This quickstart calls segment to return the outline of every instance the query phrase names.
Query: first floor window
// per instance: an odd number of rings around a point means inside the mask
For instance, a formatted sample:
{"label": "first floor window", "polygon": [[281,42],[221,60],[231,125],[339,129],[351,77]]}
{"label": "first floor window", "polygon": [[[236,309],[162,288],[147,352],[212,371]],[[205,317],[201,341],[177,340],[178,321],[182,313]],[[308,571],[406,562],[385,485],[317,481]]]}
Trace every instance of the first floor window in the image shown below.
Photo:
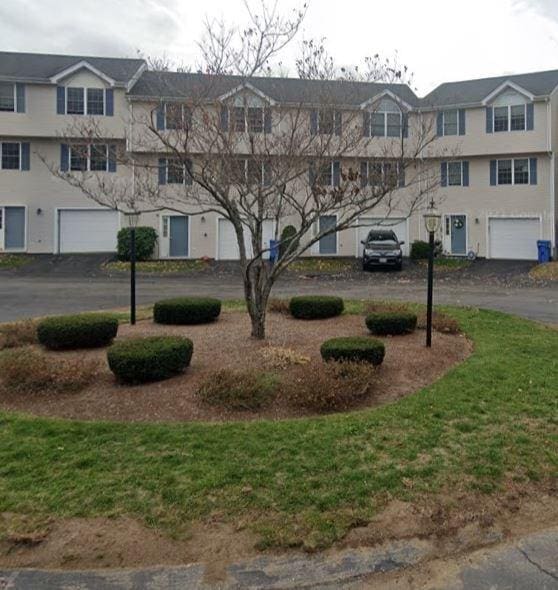
{"label": "first floor window", "polygon": [[0,111],[6,111],[15,112],[15,84],[11,83],[0,83]]}
{"label": "first floor window", "polygon": [[88,145],[75,145],[71,147],[70,154],[70,171],[87,171],[88,165]]}
{"label": "first floor window", "polygon": [[514,184],[529,184],[529,159],[514,159]]}
{"label": "first floor window", "polygon": [[1,144],[1,157],[2,169],[9,170],[19,170],[21,161],[20,154],[20,143],[5,142]]}
{"label": "first floor window", "polygon": [[84,92],[84,88],[72,87],[68,87],[66,93],[67,91],[67,98],[66,113],[68,114],[81,115],[85,114]]}
{"label": "first floor window", "polygon": [[505,185],[512,184],[513,180],[512,164],[512,160],[498,160],[497,175],[499,185]]}
{"label": "first floor window", "polygon": [[90,171],[107,171],[108,153],[107,155],[108,145],[92,145],[90,152]]}
{"label": "first floor window", "polygon": [[463,178],[462,173],[462,162],[448,162],[448,186],[460,186],[463,184],[462,179]]}
{"label": "first floor window", "polygon": [[169,160],[167,164],[167,184],[184,184],[184,166],[180,161],[176,160]]}
{"label": "first floor window", "polygon": [[104,102],[105,94],[104,89],[88,88],[87,91],[87,115],[104,115]]}
{"label": "first floor window", "polygon": [[69,167],[70,171],[80,172],[93,171],[100,171],[105,172],[109,170],[109,146],[106,144],[76,144],[70,146],[69,157]]}
{"label": "first floor window", "polygon": [[317,184],[323,186],[333,186],[333,173],[332,171],[333,163],[329,163],[321,166],[319,171],[317,180]]}
{"label": "first floor window", "polygon": [[379,186],[384,185],[391,186],[395,186],[399,184],[400,176],[399,172],[400,168],[399,163],[395,162],[376,162],[368,162],[368,184],[371,186]]}

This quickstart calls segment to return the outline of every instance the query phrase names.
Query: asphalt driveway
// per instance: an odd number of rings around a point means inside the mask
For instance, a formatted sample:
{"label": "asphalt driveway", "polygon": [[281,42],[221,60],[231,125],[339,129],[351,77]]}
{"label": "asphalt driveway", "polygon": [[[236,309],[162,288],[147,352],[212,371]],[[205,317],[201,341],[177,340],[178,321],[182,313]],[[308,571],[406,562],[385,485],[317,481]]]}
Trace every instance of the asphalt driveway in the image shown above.
{"label": "asphalt driveway", "polygon": [[[129,278],[124,274],[110,275],[100,269],[99,257],[39,257],[38,261],[14,271],[0,270],[0,322],[44,315],[125,307],[129,304]],[[479,261],[466,269],[436,275],[435,290],[435,303],[474,306],[499,310],[547,323],[558,324],[558,283],[537,283],[528,278],[529,262]],[[274,296],[290,296],[296,294],[331,293],[354,299],[393,299],[423,302],[426,297],[426,270],[420,266],[408,264],[402,273],[386,272],[361,273],[357,268],[338,274],[319,273],[302,275],[290,274],[283,277],[274,288]],[[222,298],[239,298],[243,295],[241,282],[233,265],[222,265],[205,272],[198,272],[177,276],[139,276],[137,292],[139,304],[149,304],[161,298],[183,295],[207,295]]]}

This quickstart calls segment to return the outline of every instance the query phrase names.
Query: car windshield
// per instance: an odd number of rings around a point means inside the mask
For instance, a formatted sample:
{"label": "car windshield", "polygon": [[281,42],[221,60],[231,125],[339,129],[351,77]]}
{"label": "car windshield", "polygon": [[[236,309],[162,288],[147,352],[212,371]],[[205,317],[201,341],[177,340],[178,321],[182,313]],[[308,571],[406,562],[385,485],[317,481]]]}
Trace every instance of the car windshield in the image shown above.
{"label": "car windshield", "polygon": [[396,245],[398,242],[396,235],[392,232],[371,232],[368,236],[367,242],[370,244],[392,245]]}

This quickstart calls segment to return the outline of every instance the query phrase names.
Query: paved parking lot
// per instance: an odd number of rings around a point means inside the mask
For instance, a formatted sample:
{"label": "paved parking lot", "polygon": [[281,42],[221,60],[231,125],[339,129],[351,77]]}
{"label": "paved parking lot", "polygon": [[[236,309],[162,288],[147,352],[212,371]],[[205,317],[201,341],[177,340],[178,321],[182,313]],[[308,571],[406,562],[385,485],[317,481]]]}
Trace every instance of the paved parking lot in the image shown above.
{"label": "paved parking lot", "polygon": [[[110,276],[99,270],[99,260],[94,257],[73,257],[60,262],[46,256],[39,265],[34,264],[17,271],[0,271],[0,322],[52,314],[126,307],[129,302],[129,279],[124,275]],[[548,323],[558,324],[558,285],[532,282],[527,273],[532,263],[480,261],[467,269],[436,276],[435,303],[465,305],[495,309]],[[426,269],[409,264],[403,273],[385,272],[362,273],[358,269],[338,275],[287,275],[278,282],[273,292],[275,296],[311,293],[333,293],[356,299],[393,299],[423,302],[426,297]],[[209,272],[187,274],[183,276],[141,276],[138,280],[138,304],[148,304],[162,298],[183,295],[208,295],[224,298],[242,298],[242,284],[234,268],[223,266]]]}

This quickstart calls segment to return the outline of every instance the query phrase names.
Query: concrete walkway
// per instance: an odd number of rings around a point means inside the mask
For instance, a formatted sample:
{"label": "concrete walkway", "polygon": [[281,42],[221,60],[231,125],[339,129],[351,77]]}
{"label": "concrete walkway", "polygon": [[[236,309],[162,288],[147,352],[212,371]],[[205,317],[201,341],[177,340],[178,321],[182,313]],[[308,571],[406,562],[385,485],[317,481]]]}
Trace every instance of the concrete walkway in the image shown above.
{"label": "concrete walkway", "polygon": [[163,567],[138,570],[58,571],[23,570],[11,571],[0,571],[0,590],[11,590],[227,590],[334,589],[375,588],[379,590],[424,588],[434,590],[558,590],[558,528],[529,536],[507,545],[477,552],[452,561],[452,566],[425,578],[413,570],[426,567],[430,559],[436,558],[436,546],[428,541],[409,541],[391,544],[378,549],[350,550],[320,555],[279,558],[262,557],[233,564],[227,568],[224,579],[220,581],[205,580],[205,567],[197,564],[181,567]]}

